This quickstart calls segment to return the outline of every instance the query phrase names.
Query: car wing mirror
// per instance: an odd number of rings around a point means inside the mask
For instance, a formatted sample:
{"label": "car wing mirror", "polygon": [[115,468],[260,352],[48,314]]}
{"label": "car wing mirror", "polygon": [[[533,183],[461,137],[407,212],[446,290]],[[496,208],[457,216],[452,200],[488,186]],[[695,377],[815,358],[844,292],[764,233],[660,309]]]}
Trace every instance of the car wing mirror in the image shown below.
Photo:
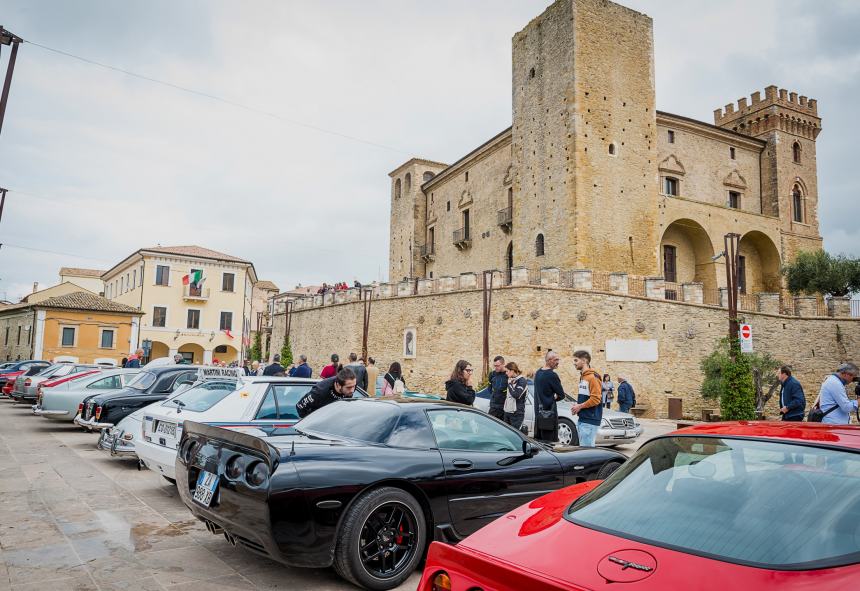
{"label": "car wing mirror", "polygon": [[532,457],[538,453],[539,448],[531,442],[527,440],[524,440],[522,445],[523,455],[527,457]]}

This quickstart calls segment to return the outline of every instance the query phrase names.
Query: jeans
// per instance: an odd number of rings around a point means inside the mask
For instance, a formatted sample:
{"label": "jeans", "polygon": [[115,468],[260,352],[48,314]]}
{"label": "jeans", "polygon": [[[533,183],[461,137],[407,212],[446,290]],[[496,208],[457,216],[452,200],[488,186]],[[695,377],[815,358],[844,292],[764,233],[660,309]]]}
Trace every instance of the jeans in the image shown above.
{"label": "jeans", "polygon": [[620,412],[627,413],[629,413],[629,411],[632,405],[628,403],[621,403],[620,402],[619,407]]}
{"label": "jeans", "polygon": [[579,437],[579,445],[585,447],[595,447],[596,438],[598,430],[598,426],[585,423],[580,420],[577,425],[577,429]]}

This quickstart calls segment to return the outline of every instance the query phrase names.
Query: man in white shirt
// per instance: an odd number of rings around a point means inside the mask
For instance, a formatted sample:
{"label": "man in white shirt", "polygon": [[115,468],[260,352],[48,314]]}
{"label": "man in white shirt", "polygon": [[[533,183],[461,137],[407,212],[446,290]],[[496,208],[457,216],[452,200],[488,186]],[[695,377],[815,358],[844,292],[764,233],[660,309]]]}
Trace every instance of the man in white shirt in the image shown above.
{"label": "man in white shirt", "polygon": [[846,362],[839,366],[835,373],[828,376],[822,384],[819,396],[819,407],[825,414],[822,423],[833,424],[850,424],[850,413],[858,410],[858,400],[849,400],[845,386],[855,380],[860,372],[854,363]]}

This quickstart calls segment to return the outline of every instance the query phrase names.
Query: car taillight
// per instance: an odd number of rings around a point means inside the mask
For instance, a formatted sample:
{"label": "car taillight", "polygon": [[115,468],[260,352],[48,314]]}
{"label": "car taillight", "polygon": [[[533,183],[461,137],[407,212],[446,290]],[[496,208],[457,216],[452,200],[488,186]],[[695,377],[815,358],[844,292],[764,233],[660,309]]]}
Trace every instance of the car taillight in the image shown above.
{"label": "car taillight", "polygon": [[96,408],[95,415],[96,420],[99,420],[102,411],[102,407],[101,406],[97,406]]}
{"label": "car taillight", "polygon": [[80,402],[78,406],[78,411],[77,409],[78,414],[82,414],[84,406],[83,402]]}
{"label": "car taillight", "polygon": [[431,583],[430,591],[451,591],[452,588],[450,576],[444,571],[440,571],[433,576]]}

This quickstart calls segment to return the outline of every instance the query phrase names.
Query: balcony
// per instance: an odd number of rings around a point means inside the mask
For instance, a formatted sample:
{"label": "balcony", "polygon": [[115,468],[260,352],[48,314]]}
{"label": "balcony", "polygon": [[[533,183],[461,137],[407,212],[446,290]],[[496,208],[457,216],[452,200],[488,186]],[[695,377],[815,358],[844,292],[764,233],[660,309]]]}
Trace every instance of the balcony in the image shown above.
{"label": "balcony", "polygon": [[431,243],[420,246],[420,255],[422,259],[426,262],[431,262],[435,260],[435,244]]}
{"label": "balcony", "polygon": [[498,211],[497,221],[497,225],[501,227],[505,233],[509,233],[512,228],[512,206],[510,206],[505,208]]}
{"label": "balcony", "polygon": [[185,285],[183,288],[183,300],[208,301],[210,294],[209,288],[195,287],[191,285]]}
{"label": "balcony", "polygon": [[471,242],[470,233],[468,228],[461,228],[453,232],[453,244],[460,250],[461,250],[471,247]]}

